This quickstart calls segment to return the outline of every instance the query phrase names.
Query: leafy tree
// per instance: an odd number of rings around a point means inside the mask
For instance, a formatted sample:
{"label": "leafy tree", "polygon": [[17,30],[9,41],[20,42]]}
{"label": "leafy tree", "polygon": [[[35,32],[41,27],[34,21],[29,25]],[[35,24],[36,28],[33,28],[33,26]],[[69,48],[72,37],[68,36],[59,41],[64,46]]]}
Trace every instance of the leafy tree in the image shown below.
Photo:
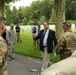
{"label": "leafy tree", "polygon": [[9,3],[13,1],[14,2],[19,0],[0,0],[0,16],[6,16],[6,15],[5,11],[6,13],[5,7],[5,3]]}
{"label": "leafy tree", "polygon": [[39,19],[39,24],[43,24],[46,20],[45,16],[41,16],[40,21]]}
{"label": "leafy tree", "polygon": [[21,7],[16,11],[18,11],[19,21],[21,23],[23,18],[22,15],[21,11]]}
{"label": "leafy tree", "polygon": [[27,18],[24,18],[22,21],[23,26],[24,25],[27,25]]}
{"label": "leafy tree", "polygon": [[37,19],[35,18],[39,19],[40,17],[40,13],[39,9],[40,5],[40,1],[35,1],[31,4],[30,9],[30,13],[31,11],[30,16],[31,14],[30,19]]}
{"label": "leafy tree", "polygon": [[34,21],[33,20],[29,20],[28,25],[33,25]]}
{"label": "leafy tree", "polygon": [[76,1],[72,1],[70,8],[72,13],[70,13],[74,15],[71,15],[71,19],[74,20],[76,20]]}
{"label": "leafy tree", "polygon": [[20,1],[18,0],[5,0],[6,3],[15,2],[16,1]]}
{"label": "leafy tree", "polygon": [[39,9],[40,13],[40,16],[45,15],[46,19],[49,20],[50,19],[50,15],[52,11],[52,7],[54,6],[54,2],[51,0],[42,0],[40,3],[40,11]]}
{"label": "leafy tree", "polygon": [[76,0],[66,0],[66,8],[65,6],[66,10],[65,8],[66,12],[66,19],[68,20],[72,20],[70,19],[75,20],[76,18]]}
{"label": "leafy tree", "polygon": [[54,24],[55,24],[56,20],[55,9],[53,7],[52,10],[51,16],[49,22],[49,23]]}
{"label": "leafy tree", "polygon": [[47,20],[49,20],[51,15],[50,15],[52,11],[52,6],[53,8],[54,4],[53,0],[40,0],[42,1],[37,0],[39,1],[35,1],[30,5],[32,6],[22,7],[21,6],[21,11],[22,17],[26,17],[28,22],[31,20],[38,19],[39,20],[43,14]]}
{"label": "leafy tree", "polygon": [[7,18],[6,21],[6,25],[9,25],[14,22],[13,18],[12,13],[9,6],[7,6],[6,17]]}
{"label": "leafy tree", "polygon": [[17,7],[13,7],[12,14],[14,22],[14,24],[17,24],[19,21],[19,17],[18,12],[16,8]]}
{"label": "leafy tree", "polygon": [[29,19],[30,11],[30,7],[28,5],[27,7],[23,7],[21,8],[22,12],[21,10],[22,17],[26,17],[28,21]]}

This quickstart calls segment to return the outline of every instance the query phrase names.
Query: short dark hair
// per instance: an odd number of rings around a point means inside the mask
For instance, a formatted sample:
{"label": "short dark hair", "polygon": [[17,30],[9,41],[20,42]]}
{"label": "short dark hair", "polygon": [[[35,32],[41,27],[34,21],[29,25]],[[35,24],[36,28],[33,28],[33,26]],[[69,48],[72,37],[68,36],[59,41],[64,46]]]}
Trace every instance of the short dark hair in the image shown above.
{"label": "short dark hair", "polygon": [[49,22],[47,21],[43,22],[45,23],[46,22],[49,26]]}

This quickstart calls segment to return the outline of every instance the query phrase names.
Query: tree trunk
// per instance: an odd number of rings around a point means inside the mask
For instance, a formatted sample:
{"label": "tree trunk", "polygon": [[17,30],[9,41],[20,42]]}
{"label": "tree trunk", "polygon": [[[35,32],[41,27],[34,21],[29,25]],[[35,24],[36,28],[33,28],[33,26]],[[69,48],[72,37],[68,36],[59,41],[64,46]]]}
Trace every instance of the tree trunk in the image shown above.
{"label": "tree trunk", "polygon": [[63,20],[64,16],[63,18],[64,6],[64,0],[54,0],[55,8],[56,20],[56,33],[57,39],[59,39],[62,33],[62,25],[64,18]]}
{"label": "tree trunk", "polygon": [[0,0],[0,16],[5,17],[5,0]]}

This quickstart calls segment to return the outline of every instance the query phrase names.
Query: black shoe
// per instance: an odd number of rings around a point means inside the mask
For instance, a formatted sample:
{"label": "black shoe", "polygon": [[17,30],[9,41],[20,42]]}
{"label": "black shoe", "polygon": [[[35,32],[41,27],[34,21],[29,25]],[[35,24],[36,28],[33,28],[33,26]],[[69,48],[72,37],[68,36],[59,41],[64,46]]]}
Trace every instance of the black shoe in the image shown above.
{"label": "black shoe", "polygon": [[10,57],[12,59],[16,59],[14,57]]}
{"label": "black shoe", "polygon": [[8,57],[7,60],[9,61],[13,60],[12,59]]}

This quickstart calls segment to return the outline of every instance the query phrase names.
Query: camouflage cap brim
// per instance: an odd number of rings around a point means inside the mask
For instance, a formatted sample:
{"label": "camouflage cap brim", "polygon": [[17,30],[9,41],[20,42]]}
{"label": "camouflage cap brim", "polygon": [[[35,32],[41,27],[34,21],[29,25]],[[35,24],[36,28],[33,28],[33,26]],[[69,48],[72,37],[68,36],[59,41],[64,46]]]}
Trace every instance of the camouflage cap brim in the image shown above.
{"label": "camouflage cap brim", "polygon": [[62,28],[64,26],[72,27],[71,26],[71,22],[67,21],[63,22]]}

